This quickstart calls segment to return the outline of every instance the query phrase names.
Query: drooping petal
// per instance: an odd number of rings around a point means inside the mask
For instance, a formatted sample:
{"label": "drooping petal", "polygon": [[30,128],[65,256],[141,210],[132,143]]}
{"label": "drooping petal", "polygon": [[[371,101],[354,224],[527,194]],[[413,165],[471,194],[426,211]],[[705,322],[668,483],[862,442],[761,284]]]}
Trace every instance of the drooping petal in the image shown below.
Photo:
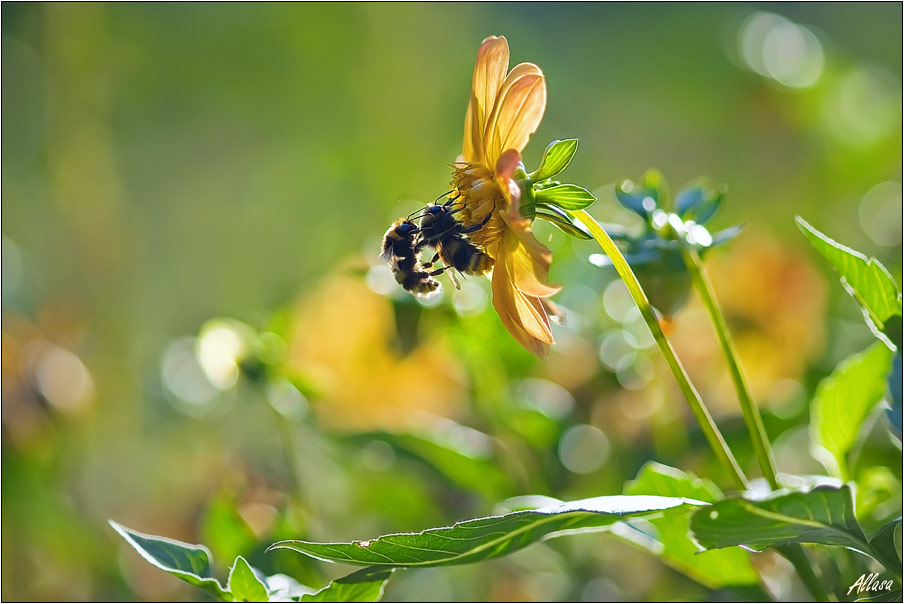
{"label": "drooping petal", "polygon": [[554,343],[547,316],[539,298],[527,295],[515,288],[504,263],[497,263],[494,269],[492,279],[493,304],[503,324],[512,336],[531,353],[542,359],[548,356],[550,345]]}
{"label": "drooping petal", "polygon": [[507,149],[500,156],[496,164],[496,177],[497,183],[507,202],[507,208],[499,213],[508,227],[501,249],[502,257],[496,259],[506,263],[507,271],[515,286],[521,291],[531,296],[548,297],[560,291],[561,287],[548,285],[548,274],[552,259],[551,251],[536,239],[532,232],[531,221],[520,214],[520,189],[513,179],[515,170],[520,165],[520,155],[515,149]]}
{"label": "drooping petal", "polygon": [[545,79],[539,67],[530,63],[523,63],[516,66],[508,75],[503,82],[491,111],[487,115],[484,136],[485,159],[489,165],[494,165],[502,152],[508,149],[522,150],[526,145],[530,136],[538,127],[545,110],[546,100],[546,90]]}
{"label": "drooping petal", "polygon": [[484,40],[478,52],[472,83],[472,95],[466,116],[463,155],[467,161],[484,161],[483,140],[487,116],[494,107],[497,95],[506,76],[509,60],[509,48],[505,37],[490,36]]}

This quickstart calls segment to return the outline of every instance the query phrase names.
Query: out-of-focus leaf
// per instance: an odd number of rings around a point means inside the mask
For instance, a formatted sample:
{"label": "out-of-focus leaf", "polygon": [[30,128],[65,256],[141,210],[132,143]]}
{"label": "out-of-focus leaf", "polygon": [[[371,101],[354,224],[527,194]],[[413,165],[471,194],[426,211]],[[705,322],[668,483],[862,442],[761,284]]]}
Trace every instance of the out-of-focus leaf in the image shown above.
{"label": "out-of-focus leaf", "polygon": [[385,586],[393,572],[394,568],[376,567],[369,567],[333,581],[327,586],[315,593],[302,596],[300,602],[378,602],[382,597]]}
{"label": "out-of-focus leaf", "polygon": [[[463,435],[474,450],[469,451],[462,443],[450,442],[442,442],[441,434],[427,435],[380,433],[368,433],[350,437],[355,442],[368,442],[374,439],[383,440],[398,451],[409,454],[427,463],[435,471],[439,471],[448,481],[472,492],[495,498],[508,494],[512,488],[511,479],[493,463],[492,448],[492,440],[487,435],[471,429]],[[488,451],[479,450],[482,446],[474,446],[474,442],[487,444]]]}
{"label": "out-of-focus leaf", "polygon": [[894,316],[902,316],[902,298],[894,279],[883,265],[874,258],[868,258],[863,254],[833,240],[817,230],[800,217],[796,217],[798,226],[814,246],[835,268],[839,273],[846,290],[858,301],[870,326],[879,338],[886,336],[882,332],[887,321]]}
{"label": "out-of-focus leaf", "polygon": [[[698,546],[690,537],[690,513],[683,515],[667,515],[641,522],[654,526],[653,534],[631,521],[626,523],[631,528],[614,530],[615,534],[661,557],[664,562],[707,587],[713,589],[736,585],[752,585],[758,583],[758,576],[752,565],[749,552],[740,548],[735,548],[700,552]],[[685,497],[712,503],[723,496],[715,484],[680,470],[654,462],[649,462],[643,466],[635,479],[625,485],[625,495],[657,495],[673,497]]]}
{"label": "out-of-focus leaf", "polygon": [[872,596],[856,599],[855,602],[902,602],[902,589],[888,591],[874,596]]}
{"label": "out-of-focus leaf", "polygon": [[901,517],[883,526],[874,534],[870,540],[870,544],[875,551],[880,553],[889,560],[897,563],[900,568],[902,561],[902,522]]}
{"label": "out-of-focus leaf", "polygon": [[268,591],[266,586],[258,578],[248,563],[243,557],[239,556],[235,560],[233,567],[230,571],[227,583],[227,589],[231,594],[234,602],[264,602],[268,601]]}
{"label": "out-of-focus leaf", "polygon": [[539,206],[555,206],[567,210],[578,210],[586,208],[596,200],[596,197],[586,189],[577,185],[571,184],[564,184],[542,189],[535,192],[536,204]]}
{"label": "out-of-focus leaf", "polygon": [[902,410],[902,374],[904,374],[904,367],[902,367],[902,350],[899,346],[892,363],[892,368],[888,375],[888,391],[890,395],[890,406],[887,412],[889,421],[893,432],[900,442],[902,436],[902,424],[904,424],[904,410]]}
{"label": "out-of-focus leaf", "polygon": [[270,601],[273,602],[278,602],[299,601],[303,595],[313,594],[314,590],[300,583],[293,578],[287,575],[280,573],[266,577],[265,581]]}
{"label": "out-of-focus leaf", "polygon": [[687,220],[693,220],[698,224],[705,224],[715,213],[720,208],[725,196],[725,189],[724,185],[705,193],[703,200],[683,217]]}
{"label": "out-of-focus leaf", "polygon": [[714,247],[725,243],[731,240],[741,233],[744,227],[743,223],[735,226],[724,229],[713,234],[713,239],[710,247]]}
{"label": "out-of-focus leaf", "polygon": [[563,171],[571,161],[576,152],[578,144],[578,139],[567,139],[554,141],[545,150],[538,169],[529,175],[532,181],[541,181],[550,178]]}
{"label": "out-of-focus leaf", "polygon": [[[688,211],[693,209],[705,199],[706,192],[705,188],[699,185],[695,185],[687,188],[678,193],[675,200],[675,210],[677,214],[683,218]],[[689,216],[687,219],[691,219]]]}
{"label": "out-of-focus leaf", "polygon": [[635,189],[633,183],[630,184],[632,188],[626,191],[627,182],[623,184],[616,186],[616,199],[625,208],[637,214],[646,220],[650,214],[656,207],[656,200],[645,191]]}
{"label": "out-of-focus leaf", "polygon": [[238,513],[234,496],[224,492],[214,497],[208,504],[202,519],[200,536],[203,543],[212,551],[212,555],[217,559],[224,560],[234,559],[242,553],[246,553],[254,547],[256,539],[253,533],[245,521]]}
{"label": "out-of-focus leaf", "polygon": [[211,572],[211,557],[207,548],[201,545],[194,545],[167,538],[140,533],[127,528],[111,520],[110,524],[143,558],[153,565],[187,582],[200,588],[222,601],[231,601],[231,597]]}
{"label": "out-of-focus leaf", "polygon": [[317,543],[295,540],[278,542],[269,548],[287,548],[318,559],[361,565],[398,566],[436,566],[469,563],[502,556],[550,536],[562,534],[580,529],[602,529],[625,518],[658,514],[670,510],[682,512],[702,502],[681,498],[649,496],[607,496],[571,502],[525,511],[458,522],[454,526],[430,529],[417,533],[404,533],[385,535],[371,540],[335,543]]}
{"label": "out-of-focus leaf", "polygon": [[707,549],[715,549],[741,545],[757,550],[793,543],[813,543],[846,547],[868,555],[880,562],[900,580],[900,565],[889,559],[884,552],[875,550],[868,541],[854,514],[854,504],[850,487],[846,485],[839,487],[821,486],[807,492],[784,492],[762,500],[735,496],[715,503],[710,507],[699,510],[692,515],[691,527],[697,542]]}
{"label": "out-of-focus leaf", "polygon": [[832,476],[848,478],[846,455],[856,442],[863,422],[885,393],[886,380],[893,354],[882,342],[877,342],[867,350],[849,357],[840,363],[833,373],[822,380],[817,387],[811,407],[811,445],[814,457],[820,460]]}

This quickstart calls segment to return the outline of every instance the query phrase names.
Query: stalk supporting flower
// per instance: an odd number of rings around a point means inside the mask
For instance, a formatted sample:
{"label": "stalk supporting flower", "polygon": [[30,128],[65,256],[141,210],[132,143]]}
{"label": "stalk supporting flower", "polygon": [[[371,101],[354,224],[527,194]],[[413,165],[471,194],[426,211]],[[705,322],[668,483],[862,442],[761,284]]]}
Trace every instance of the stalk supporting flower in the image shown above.
{"label": "stalk supporting flower", "polygon": [[483,41],[475,64],[471,97],[466,115],[462,155],[453,167],[452,185],[461,222],[466,226],[485,225],[470,235],[471,240],[486,251],[494,260],[492,279],[493,304],[503,323],[512,336],[529,351],[541,358],[545,358],[554,342],[544,300],[561,289],[548,283],[548,273],[552,258],[551,252],[534,238],[531,219],[521,214],[521,197],[532,194],[528,186],[524,191],[515,179],[527,179],[521,160],[521,152],[540,122],[546,105],[545,77],[539,67],[530,63],[521,63],[508,72],[509,50],[506,38],[491,36]]}
{"label": "stalk supporting flower", "polygon": [[686,373],[664,333],[649,301],[632,270],[616,245],[602,227],[584,209],[570,213],[584,225],[609,258],[640,310],[645,321],[698,422],[713,451],[720,460],[735,486],[739,490],[746,490],[747,480],[705,405]]}

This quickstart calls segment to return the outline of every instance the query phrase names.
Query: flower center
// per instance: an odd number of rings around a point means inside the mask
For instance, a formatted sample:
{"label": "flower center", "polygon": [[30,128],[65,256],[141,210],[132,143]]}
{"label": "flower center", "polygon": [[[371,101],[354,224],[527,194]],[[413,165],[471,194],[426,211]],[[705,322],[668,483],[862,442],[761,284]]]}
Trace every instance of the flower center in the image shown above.
{"label": "flower center", "polygon": [[458,196],[455,206],[462,209],[456,216],[465,227],[483,224],[481,228],[469,234],[470,241],[485,249],[500,238],[505,227],[505,223],[497,212],[505,207],[505,199],[494,177],[493,170],[481,162],[459,162],[454,165],[451,185],[453,189],[452,197]]}

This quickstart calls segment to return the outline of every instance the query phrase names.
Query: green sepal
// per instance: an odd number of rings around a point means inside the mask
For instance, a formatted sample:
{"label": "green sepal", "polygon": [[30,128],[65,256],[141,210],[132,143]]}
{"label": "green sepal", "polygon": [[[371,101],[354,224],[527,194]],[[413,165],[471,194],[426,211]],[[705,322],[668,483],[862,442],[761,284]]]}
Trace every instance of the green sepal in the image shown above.
{"label": "green sepal", "polygon": [[551,206],[544,206],[536,211],[536,217],[545,220],[549,222],[567,234],[583,240],[592,240],[592,235],[584,230],[584,228],[577,223],[567,214],[555,207]]}
{"label": "green sepal", "polygon": [[532,177],[527,174],[522,163],[515,171],[513,177],[521,192],[519,204],[519,209],[521,216],[532,220],[535,218],[537,201],[535,195]]}
{"label": "green sepal", "polygon": [[587,207],[596,201],[596,197],[586,189],[577,185],[571,184],[563,184],[535,191],[536,203],[538,205],[556,206],[561,209],[566,210],[580,210]]}
{"label": "green sepal", "polygon": [[554,140],[545,150],[539,166],[537,170],[530,174],[530,178],[534,181],[540,181],[545,180],[562,172],[569,164],[576,152],[578,144],[578,139]]}

